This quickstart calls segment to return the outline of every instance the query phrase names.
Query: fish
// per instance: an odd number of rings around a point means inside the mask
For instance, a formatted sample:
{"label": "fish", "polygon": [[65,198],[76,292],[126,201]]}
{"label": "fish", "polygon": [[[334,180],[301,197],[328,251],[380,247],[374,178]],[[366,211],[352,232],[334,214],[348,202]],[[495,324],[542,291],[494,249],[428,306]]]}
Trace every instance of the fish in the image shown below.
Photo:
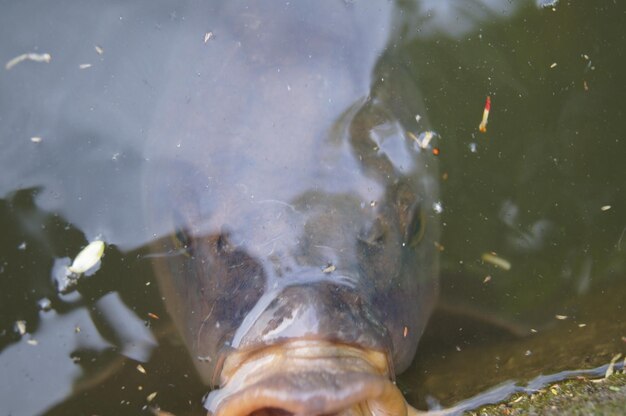
{"label": "fish", "polygon": [[[274,3],[192,2],[178,13],[185,18],[159,29],[167,32],[169,47],[159,51],[168,80],[155,91],[153,118],[145,133],[147,138],[143,194],[148,231],[155,237],[151,243],[153,267],[164,302],[202,379],[212,389],[204,402],[209,416],[347,415],[399,415],[416,414],[395,383],[395,377],[410,366],[438,293],[438,213],[433,210],[439,197],[437,158],[411,140],[406,131],[415,127],[415,114],[427,115],[416,81],[404,65],[407,59],[390,47],[401,41],[394,32],[394,5],[390,3],[358,3],[334,1]],[[419,123],[427,126],[426,115]]]}

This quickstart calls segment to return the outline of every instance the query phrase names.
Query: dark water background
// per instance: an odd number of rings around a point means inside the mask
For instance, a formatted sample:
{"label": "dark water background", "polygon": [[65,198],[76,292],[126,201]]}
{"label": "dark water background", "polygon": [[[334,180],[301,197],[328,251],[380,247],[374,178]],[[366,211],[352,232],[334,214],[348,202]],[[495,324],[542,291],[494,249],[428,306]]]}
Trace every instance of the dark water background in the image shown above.
{"label": "dark water background", "polygon": [[[601,366],[624,349],[626,290],[626,196],[624,188],[625,160],[626,7],[620,1],[559,2],[553,7],[540,7],[534,2],[493,1],[400,3],[394,26],[400,40],[389,59],[400,60],[420,88],[440,151],[442,195],[442,304],[425,336],[413,367],[398,380],[410,401],[422,408],[452,405],[510,380],[524,383],[543,374]],[[112,32],[123,27],[127,15],[137,27],[150,26],[159,18],[183,19],[176,6],[165,3],[143,14],[125,3],[62,5],[52,11],[44,1],[19,6],[3,2],[0,29],[0,61],[4,63],[26,51],[54,53],[51,64],[25,62],[0,73],[0,393],[0,414],[137,414],[146,404],[149,393],[158,392],[153,403],[177,414],[202,414],[201,399],[206,390],[194,375],[191,362],[166,317],[144,247],[147,238],[142,235],[139,170],[142,162],[143,127],[149,123],[151,106],[136,107],[131,120],[118,112],[131,107],[138,94],[157,94],[158,88],[143,81],[159,81],[159,50],[143,50],[143,40]],[[89,241],[101,235],[109,243],[101,269],[80,284],[78,292],[60,296],[50,278],[55,259],[74,256]],[[512,263],[506,272],[480,259],[485,252],[495,252]],[[487,134],[477,132],[486,95],[493,99]],[[122,59],[115,55],[117,44],[144,52]],[[15,322],[25,320],[26,334],[20,336]],[[93,50],[105,38],[102,56]],[[93,63],[93,68],[77,69],[82,63]],[[43,137],[41,144],[30,141],[33,136]]]}

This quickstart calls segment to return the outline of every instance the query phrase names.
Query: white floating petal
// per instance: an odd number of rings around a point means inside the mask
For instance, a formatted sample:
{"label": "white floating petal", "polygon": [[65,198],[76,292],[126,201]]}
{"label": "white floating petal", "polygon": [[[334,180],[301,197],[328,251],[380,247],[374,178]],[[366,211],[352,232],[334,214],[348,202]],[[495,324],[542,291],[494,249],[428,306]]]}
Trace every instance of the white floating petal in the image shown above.
{"label": "white floating petal", "polygon": [[70,267],[68,268],[71,273],[82,274],[97,264],[100,260],[104,252],[105,246],[104,242],[100,240],[96,240],[87,245],[76,257]]}

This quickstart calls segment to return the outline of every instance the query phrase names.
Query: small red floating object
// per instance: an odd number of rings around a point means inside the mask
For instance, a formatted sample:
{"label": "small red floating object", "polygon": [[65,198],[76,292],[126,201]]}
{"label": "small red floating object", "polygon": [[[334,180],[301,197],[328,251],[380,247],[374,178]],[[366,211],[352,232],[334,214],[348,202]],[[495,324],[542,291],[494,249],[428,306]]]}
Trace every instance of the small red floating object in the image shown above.
{"label": "small red floating object", "polygon": [[487,129],[486,126],[487,126],[488,118],[490,110],[491,102],[490,96],[487,96],[483,114],[481,123],[480,123],[479,127],[479,131],[483,133],[485,133]]}
{"label": "small red floating object", "polygon": [[433,155],[437,156],[441,153],[440,152],[439,148],[435,147],[432,150]]}

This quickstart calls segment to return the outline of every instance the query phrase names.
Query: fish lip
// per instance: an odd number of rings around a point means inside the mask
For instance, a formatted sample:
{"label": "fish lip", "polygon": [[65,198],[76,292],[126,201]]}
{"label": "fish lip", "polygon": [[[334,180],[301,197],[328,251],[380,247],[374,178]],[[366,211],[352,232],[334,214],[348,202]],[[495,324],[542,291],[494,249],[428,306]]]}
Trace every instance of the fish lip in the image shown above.
{"label": "fish lip", "polygon": [[353,416],[406,415],[409,408],[399,390],[392,381],[387,355],[380,351],[368,350],[349,345],[317,340],[293,340],[282,344],[264,347],[253,351],[236,351],[226,358],[221,376],[220,388],[211,392],[204,404],[211,416],[249,416],[265,410],[263,414],[308,415],[349,415]]}

